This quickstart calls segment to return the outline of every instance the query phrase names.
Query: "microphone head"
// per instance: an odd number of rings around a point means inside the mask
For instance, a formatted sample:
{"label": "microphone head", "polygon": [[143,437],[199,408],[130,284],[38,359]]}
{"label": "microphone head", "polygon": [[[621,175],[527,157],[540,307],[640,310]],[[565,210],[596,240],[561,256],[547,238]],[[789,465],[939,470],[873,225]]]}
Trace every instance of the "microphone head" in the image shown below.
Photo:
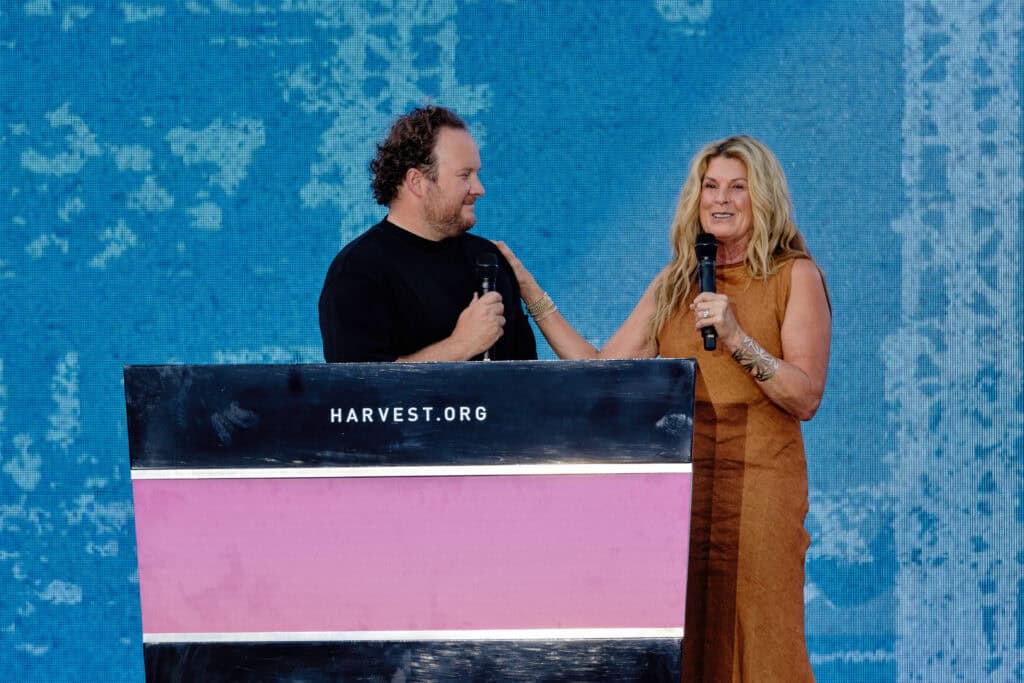
{"label": "microphone head", "polygon": [[699,261],[708,259],[714,261],[717,249],[717,241],[713,234],[705,232],[701,232],[696,236],[695,247],[696,256]]}
{"label": "microphone head", "polygon": [[480,277],[486,277],[484,276],[494,277],[498,267],[497,255],[492,252],[482,252],[476,256],[476,266],[477,272]]}
{"label": "microphone head", "polygon": [[493,252],[482,252],[476,256],[476,271],[481,287],[481,293],[486,293],[493,290],[498,268],[498,264],[497,255]]}

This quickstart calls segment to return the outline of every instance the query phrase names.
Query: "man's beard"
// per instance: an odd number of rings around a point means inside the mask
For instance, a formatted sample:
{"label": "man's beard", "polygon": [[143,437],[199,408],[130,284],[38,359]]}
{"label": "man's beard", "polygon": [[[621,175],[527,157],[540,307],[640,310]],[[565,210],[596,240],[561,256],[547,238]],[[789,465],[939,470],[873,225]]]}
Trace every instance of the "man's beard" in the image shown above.
{"label": "man's beard", "polygon": [[457,237],[471,229],[475,223],[475,217],[467,218],[462,215],[463,203],[459,202],[457,206],[444,206],[437,198],[437,193],[431,192],[425,205],[425,215],[428,227],[443,238]]}

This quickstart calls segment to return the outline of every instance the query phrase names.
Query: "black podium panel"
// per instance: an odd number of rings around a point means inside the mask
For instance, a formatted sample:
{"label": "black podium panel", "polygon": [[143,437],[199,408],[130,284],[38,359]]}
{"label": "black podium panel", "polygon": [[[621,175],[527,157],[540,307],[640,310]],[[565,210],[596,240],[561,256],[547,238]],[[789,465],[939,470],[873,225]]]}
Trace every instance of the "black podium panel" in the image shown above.
{"label": "black podium panel", "polygon": [[147,681],[268,681],[288,683],[327,681],[678,681],[681,671],[692,476],[691,451],[695,361],[686,359],[628,361],[125,367],[125,382]]}
{"label": "black podium panel", "polygon": [[591,462],[652,463],[690,461],[694,367],[693,360],[646,360],[642,361],[534,362],[245,366],[129,366],[125,370],[129,438],[133,468],[312,467],[447,464],[480,465]]}
{"label": "black podium panel", "polygon": [[501,641],[341,642],[309,643],[250,643],[147,645],[144,653],[147,681],[202,681],[206,683],[234,683],[238,681],[273,681],[277,683],[372,683],[397,681],[431,683],[535,683],[678,683],[681,652],[677,639],[599,640]]}

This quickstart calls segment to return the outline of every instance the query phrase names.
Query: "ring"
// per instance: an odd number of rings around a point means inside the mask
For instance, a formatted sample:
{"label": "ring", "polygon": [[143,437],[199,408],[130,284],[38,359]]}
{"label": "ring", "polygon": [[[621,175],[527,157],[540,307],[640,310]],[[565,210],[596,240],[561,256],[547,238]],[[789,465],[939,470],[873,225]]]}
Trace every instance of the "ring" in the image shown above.
{"label": "ring", "polygon": [[702,317],[706,319],[710,317],[710,313],[709,310],[705,309],[703,312],[703,313]]}

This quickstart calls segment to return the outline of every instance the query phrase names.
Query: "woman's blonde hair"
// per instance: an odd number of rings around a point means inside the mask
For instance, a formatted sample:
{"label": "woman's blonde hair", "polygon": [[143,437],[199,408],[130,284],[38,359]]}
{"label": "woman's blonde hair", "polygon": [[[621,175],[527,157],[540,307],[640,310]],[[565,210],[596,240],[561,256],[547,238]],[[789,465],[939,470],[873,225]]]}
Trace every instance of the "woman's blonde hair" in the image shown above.
{"label": "woman's blonde hair", "polygon": [[792,208],[784,172],[774,154],[760,141],[750,136],[738,135],[708,144],[696,154],[691,163],[689,173],[682,189],[670,232],[673,259],[657,288],[656,310],[651,322],[651,333],[655,338],[675,311],[687,300],[696,280],[697,263],[694,248],[696,237],[703,230],[700,221],[700,201],[704,177],[711,160],[718,157],[737,159],[745,165],[753,217],[752,234],[743,260],[750,276],[764,279],[777,272],[786,261],[800,257],[810,257],[806,244],[792,218]]}

